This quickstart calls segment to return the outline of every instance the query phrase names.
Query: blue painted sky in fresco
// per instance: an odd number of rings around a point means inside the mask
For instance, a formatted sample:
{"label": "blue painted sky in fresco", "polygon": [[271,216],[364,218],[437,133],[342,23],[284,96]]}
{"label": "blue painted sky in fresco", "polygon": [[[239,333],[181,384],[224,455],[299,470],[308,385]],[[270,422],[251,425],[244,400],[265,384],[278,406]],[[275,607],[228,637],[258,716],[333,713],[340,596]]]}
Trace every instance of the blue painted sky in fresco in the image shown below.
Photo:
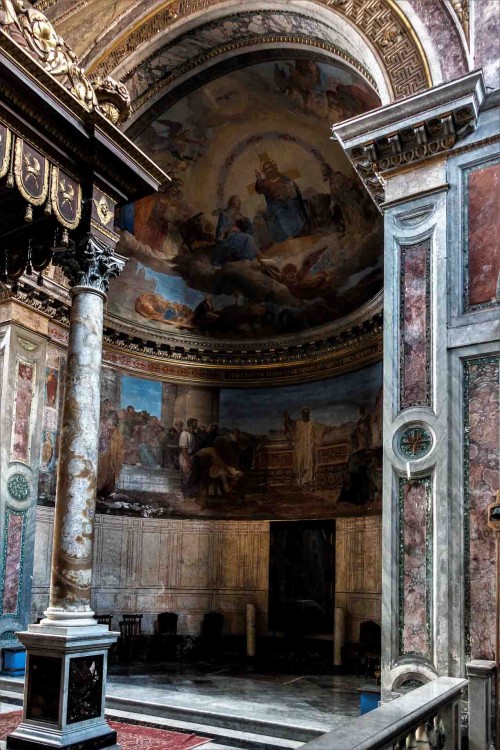
{"label": "blue painted sky in fresco", "polygon": [[312,418],[327,425],[336,426],[353,421],[357,421],[359,406],[373,407],[376,395],[382,383],[382,364],[378,363],[362,370],[332,379],[312,383],[265,389],[229,389],[221,391],[219,423],[222,427],[229,428],[237,426],[240,430],[255,434],[263,434],[271,430],[283,429],[283,412],[287,410],[293,419],[299,418],[301,407],[308,406],[311,410]]}
{"label": "blue painted sky in fresco", "polygon": [[125,375],[122,377],[121,408],[125,408],[130,404],[138,411],[146,410],[151,416],[161,417],[162,387],[161,382],[152,381]]}
{"label": "blue painted sky in fresco", "polygon": [[182,277],[160,273],[155,271],[138,262],[139,269],[144,271],[146,280],[154,280],[156,287],[156,291],[168,300],[188,305],[192,310],[206,297],[205,293],[193,289],[188,286]]}

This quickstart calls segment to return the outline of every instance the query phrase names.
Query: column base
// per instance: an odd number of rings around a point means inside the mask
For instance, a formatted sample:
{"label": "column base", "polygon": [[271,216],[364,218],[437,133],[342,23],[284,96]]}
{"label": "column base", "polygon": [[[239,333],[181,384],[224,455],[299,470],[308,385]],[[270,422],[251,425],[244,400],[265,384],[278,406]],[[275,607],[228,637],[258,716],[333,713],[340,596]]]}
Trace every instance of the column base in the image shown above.
{"label": "column base", "polygon": [[78,620],[71,626],[61,618],[58,622],[29,626],[28,631],[17,633],[18,640],[26,647],[27,659],[22,723],[7,739],[6,750],[120,750],[115,732],[107,725],[104,715],[108,649],[117,639],[117,633],[110,633],[107,626],[95,624],[85,626]]}
{"label": "column base", "polygon": [[41,737],[38,732],[31,727],[24,727],[21,725],[15,732],[7,736],[6,747],[7,750],[47,750],[51,749],[58,750],[121,750],[121,746],[116,743],[117,736],[115,731],[109,731],[105,734],[85,739],[77,739],[71,740],[69,744],[62,744],[64,741],[62,737],[50,737],[45,731]]}

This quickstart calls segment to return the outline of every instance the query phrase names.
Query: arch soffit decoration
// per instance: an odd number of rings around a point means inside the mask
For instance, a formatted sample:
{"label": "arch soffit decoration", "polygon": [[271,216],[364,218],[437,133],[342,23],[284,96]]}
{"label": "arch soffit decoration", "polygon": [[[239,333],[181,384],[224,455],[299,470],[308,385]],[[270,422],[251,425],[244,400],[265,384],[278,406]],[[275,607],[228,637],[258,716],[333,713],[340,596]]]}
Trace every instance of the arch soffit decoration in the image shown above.
{"label": "arch soffit decoration", "polygon": [[[281,0],[272,2],[245,3],[244,11],[271,8],[298,12],[307,17],[320,17],[333,28],[351,27],[351,38],[363,39],[376,58],[387,81],[390,95],[386,100],[403,98],[442,81],[443,77],[431,50],[428,59],[417,34],[395,0],[299,0],[285,3]],[[162,0],[151,7],[151,1],[141,0],[127,4],[124,0],[121,14],[108,22],[108,27],[90,47],[84,42],[87,49],[78,48],[78,44],[73,44],[90,74],[102,76],[118,70],[119,78],[126,73],[131,59],[137,61],[151,55],[151,50],[195,26],[215,17],[242,11],[242,4],[217,0]],[[92,0],[69,3],[64,0],[39,0],[35,6],[47,11],[56,25],[68,35],[67,27],[70,21],[73,25],[79,13],[92,4]],[[463,48],[457,15],[439,0],[440,27],[447,18],[447,27],[453,27],[458,45]],[[275,43],[283,43],[279,38]]]}

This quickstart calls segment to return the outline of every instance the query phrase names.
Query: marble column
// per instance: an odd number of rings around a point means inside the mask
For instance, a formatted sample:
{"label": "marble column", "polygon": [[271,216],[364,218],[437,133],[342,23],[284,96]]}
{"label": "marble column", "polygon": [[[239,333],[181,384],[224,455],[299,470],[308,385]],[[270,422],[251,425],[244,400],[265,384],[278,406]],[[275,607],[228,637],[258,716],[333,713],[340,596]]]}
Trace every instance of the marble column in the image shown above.
{"label": "marble column", "polygon": [[115,732],[109,728],[104,717],[107,651],[117,637],[105,626],[97,624],[90,607],[92,571],[92,548],[96,498],[103,319],[103,306],[110,279],[120,274],[125,259],[115,254],[110,246],[94,236],[88,234],[79,244],[61,253],[57,260],[70,280],[72,300],[60,453],[59,457],[53,547],[50,604],[41,623],[16,634],[27,650],[27,669],[22,724],[7,738],[7,749],[12,750],[41,747],[119,750]]}

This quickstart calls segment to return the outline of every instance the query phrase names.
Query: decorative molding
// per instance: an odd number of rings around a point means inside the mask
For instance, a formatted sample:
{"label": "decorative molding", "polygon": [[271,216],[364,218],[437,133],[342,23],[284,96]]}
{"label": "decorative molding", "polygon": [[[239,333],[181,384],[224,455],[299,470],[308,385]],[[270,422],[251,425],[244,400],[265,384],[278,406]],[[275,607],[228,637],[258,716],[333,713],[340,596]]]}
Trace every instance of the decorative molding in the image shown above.
{"label": "decorative molding", "polygon": [[[340,327],[310,331],[293,339],[282,339],[254,342],[205,342],[206,350],[190,339],[166,343],[140,337],[136,328],[128,331],[111,316],[105,317],[103,358],[105,362],[131,372],[140,372],[149,377],[167,379],[178,382],[188,381],[216,386],[221,385],[239,387],[245,385],[266,386],[335,376],[381,360],[382,356],[382,298],[380,294],[366,306],[363,316],[358,311]],[[66,346],[69,321],[69,295],[58,285],[48,279],[41,288],[26,277],[19,282],[17,293],[7,293],[6,299],[12,299],[51,319],[48,336],[59,345]]]}
{"label": "decorative molding", "polygon": [[[325,6],[333,13],[342,16],[365,36],[376,50],[383,63],[396,99],[405,98],[432,85],[429,67],[422,47],[415,33],[404,15],[392,0],[348,0],[344,2],[336,2],[332,8],[332,0],[315,0],[318,5]],[[152,12],[140,19],[115,40],[114,44],[93,60],[88,69],[91,75],[105,76],[115,69],[140,46],[145,45],[162,30],[166,29],[173,21],[188,17],[216,5],[219,0],[165,0]]]}
{"label": "decorative molding", "polygon": [[470,0],[450,0],[451,7],[452,7],[463,29],[467,41],[470,41],[470,5],[469,7]]}
{"label": "decorative molding", "polygon": [[[196,56],[171,70],[167,74],[152,85],[148,87],[146,91],[132,102],[132,112],[136,112],[142,109],[156,94],[179,78],[184,78],[188,72],[194,71],[205,63],[218,57],[225,55],[229,52],[240,52],[258,45],[267,45],[280,48],[285,45],[295,44],[323,51],[339,59],[344,61],[357,70],[367,79],[373,88],[377,90],[375,82],[369,72],[353,57],[346,51],[332,43],[318,39],[305,36],[285,34],[281,35],[272,34],[252,37],[246,37],[215,47]],[[155,103],[155,111],[159,108]],[[130,77],[131,71],[126,76]]]}
{"label": "decorative molding", "polygon": [[35,343],[19,336],[18,335],[18,340],[22,348],[23,348],[27,351],[33,351],[39,346]]}
{"label": "decorative molding", "polygon": [[431,158],[449,153],[458,141],[475,130],[480,108],[486,94],[482,71],[476,71],[456,80],[441,85],[423,93],[413,96],[401,103],[396,103],[332,127],[333,137],[341,144],[368,191],[379,208],[385,199],[385,183],[387,179],[401,171],[413,168]]}

